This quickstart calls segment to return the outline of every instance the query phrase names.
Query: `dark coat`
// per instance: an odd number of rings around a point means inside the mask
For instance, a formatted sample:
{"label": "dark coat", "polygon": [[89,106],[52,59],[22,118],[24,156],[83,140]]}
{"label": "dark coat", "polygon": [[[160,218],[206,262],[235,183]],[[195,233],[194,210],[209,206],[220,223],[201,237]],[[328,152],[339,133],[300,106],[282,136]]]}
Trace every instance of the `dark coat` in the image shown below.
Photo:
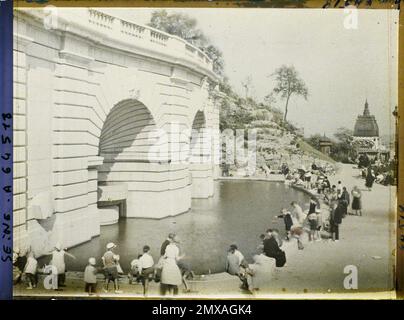
{"label": "dark coat", "polygon": [[314,213],[316,212],[316,208],[317,204],[314,202],[310,202],[309,210],[308,214]]}
{"label": "dark coat", "polygon": [[345,205],[347,207],[350,203],[350,196],[348,192],[347,191],[343,191],[340,199],[344,201],[343,205]]}
{"label": "dark coat", "polygon": [[272,237],[265,239],[263,242],[264,247],[263,250],[266,256],[274,258],[277,257],[277,256],[281,250],[280,249],[276,240],[274,237]]}
{"label": "dark coat", "polygon": [[269,257],[274,258],[276,262],[276,267],[282,267],[285,265],[286,261],[286,257],[285,252],[280,249],[278,243],[274,237],[273,236],[263,241],[264,247],[263,252],[264,250],[265,255]]}
{"label": "dark coat", "polygon": [[342,223],[342,219],[344,214],[344,210],[343,206],[339,203],[337,207],[333,210],[331,219],[334,224],[340,224]]}
{"label": "dark coat", "polygon": [[369,188],[371,188],[373,185],[375,178],[371,172],[372,171],[368,170],[366,178],[366,181],[365,186]]}

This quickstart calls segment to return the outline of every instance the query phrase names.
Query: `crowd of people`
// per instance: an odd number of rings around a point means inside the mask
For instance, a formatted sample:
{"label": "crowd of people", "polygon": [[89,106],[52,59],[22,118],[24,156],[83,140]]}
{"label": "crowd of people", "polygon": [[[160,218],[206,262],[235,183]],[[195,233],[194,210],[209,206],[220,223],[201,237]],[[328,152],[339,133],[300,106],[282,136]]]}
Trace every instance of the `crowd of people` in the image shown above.
{"label": "crowd of people", "polygon": [[[168,293],[174,295],[178,294],[179,286],[184,285],[184,291],[189,293],[190,289],[188,281],[195,276],[188,262],[184,260],[185,254],[180,254],[179,244],[180,242],[179,238],[175,233],[170,233],[167,238],[162,244],[160,250],[160,257],[156,264],[150,252],[150,248],[147,244],[143,246],[143,252],[130,262],[130,270],[128,274],[129,284],[141,283],[143,287],[143,294],[147,296],[150,280],[160,284],[160,295],[164,296]],[[69,253],[58,243],[50,254],[51,258],[50,264],[40,268],[34,253],[31,249],[24,253],[16,249],[13,256],[14,274],[14,284],[22,282],[26,283],[28,289],[36,288],[38,284],[38,273],[47,274],[52,273],[57,275],[57,285],[54,286],[54,290],[61,291],[65,284],[65,279],[66,267],[65,258],[77,259]],[[95,257],[90,257],[83,273],[84,291],[91,295],[96,294],[97,290],[98,274],[104,274],[104,280],[103,291],[108,294],[110,285],[112,282],[114,291],[117,294],[122,293],[119,286],[119,278],[125,275],[119,261],[120,257],[116,251],[117,245],[111,242],[106,245],[106,250],[98,265]]]}
{"label": "crowd of people", "polygon": [[[308,211],[304,222],[305,228],[308,232],[309,241],[321,241],[321,234],[334,241],[339,241],[339,226],[348,214],[362,216],[362,211],[361,190],[356,186],[349,192],[346,186],[344,186],[340,180],[336,185],[331,185],[328,176],[334,174],[334,170],[329,170],[319,169],[314,162],[310,170],[299,169],[293,171],[293,174],[288,173],[285,176],[289,184],[294,185],[309,191],[313,196],[310,202]],[[372,172],[369,170],[369,175],[366,180],[365,186],[370,190],[374,181],[371,177]],[[328,208],[320,211],[318,199],[322,199]],[[296,210],[300,212],[301,208]]]}
{"label": "crowd of people", "polygon": [[323,219],[318,198],[312,195],[309,203],[307,213],[296,201],[292,201],[290,210],[284,207],[276,218],[283,219],[285,228],[285,239],[282,238],[278,229],[273,228],[267,229],[265,234],[260,234],[260,243],[257,248],[257,253],[253,256],[254,264],[248,264],[246,260],[235,244],[231,245],[228,252],[226,270],[229,274],[237,276],[241,279],[241,284],[240,288],[248,292],[252,293],[257,290],[267,281],[271,279],[271,274],[275,270],[286,266],[286,254],[282,247],[285,242],[296,241],[298,250],[304,250],[303,238],[307,232],[309,242],[322,241],[322,237],[321,232],[327,231],[329,235],[329,240],[339,241],[339,226],[347,210],[349,202],[349,195],[345,187],[340,182],[338,186],[333,186],[323,194],[325,198],[331,207],[328,221]]}
{"label": "crowd of people", "polygon": [[[303,167],[292,170],[284,163],[281,169],[287,182],[310,192],[312,195],[305,211],[297,201],[292,201],[289,209],[284,207],[272,222],[282,218],[284,223],[285,237],[281,237],[278,228],[269,228],[261,236],[256,252],[253,256],[253,263],[248,263],[235,243],[228,248],[225,268],[226,272],[239,278],[241,282],[241,289],[251,293],[259,289],[266,281],[270,280],[274,270],[286,266],[286,254],[282,247],[285,242],[296,242],[298,251],[304,249],[303,238],[307,234],[307,242],[317,242],[325,239],[336,242],[340,241],[340,225],[348,214],[362,216],[362,191],[356,186],[349,192],[346,186],[340,181],[332,186],[327,176],[335,172],[328,167],[321,167],[313,163],[308,171]],[[183,285],[185,293],[190,291],[188,280],[194,278],[195,274],[184,258],[184,254],[180,252],[179,237],[171,232],[161,245],[159,258],[157,263],[150,253],[151,249],[149,245],[144,245],[141,254],[131,261],[128,274],[129,284],[142,283],[144,296],[148,294],[150,281],[154,281],[160,285],[160,295],[164,296],[168,293],[174,295],[178,294],[179,286]],[[15,249],[14,258],[15,283],[22,282],[26,283],[28,289],[32,289],[38,286],[38,273],[48,274],[52,272],[57,274],[57,291],[65,286],[66,259],[77,259],[62,247],[58,242],[52,251],[47,254],[51,256],[50,265],[39,268],[35,255],[32,250],[22,253]],[[91,295],[97,293],[97,282],[104,278],[103,291],[107,293],[112,282],[115,293],[121,293],[119,286],[119,280],[124,274],[119,261],[121,257],[117,253],[117,245],[111,242],[106,245],[106,251],[97,264],[97,259],[89,256],[88,263],[84,270],[83,279],[85,292]],[[376,178],[373,170],[370,166],[366,168],[365,185],[370,191]],[[320,199],[325,205],[320,207]],[[104,274],[103,278],[97,275]]]}
{"label": "crowd of people", "polygon": [[[285,252],[281,249],[284,241],[296,241],[298,250],[304,250],[303,240],[304,234],[308,234],[308,242],[327,240],[336,242],[340,241],[340,226],[343,220],[348,214],[362,216],[362,191],[355,185],[350,193],[340,180],[336,185],[331,185],[328,176],[336,173],[329,167],[320,167],[313,163],[310,170],[303,168],[291,170],[287,165],[283,164],[281,170],[289,184],[298,186],[309,191],[312,195],[306,213],[296,201],[292,201],[290,210],[284,207],[276,218],[283,219],[285,227],[285,239],[282,240],[277,229],[268,229],[266,233],[260,236],[262,243],[258,246],[253,265],[249,265],[245,260],[243,254],[238,250],[236,245],[232,245],[229,250],[226,269],[228,273],[238,276],[242,282],[241,288],[250,292],[259,289],[260,281],[254,281],[257,275],[257,266],[271,265],[265,269],[269,273],[275,268],[281,268],[287,265]],[[371,188],[371,179],[367,177],[365,186]],[[320,198],[326,206],[320,208]],[[267,274],[266,279],[271,279]]]}
{"label": "crowd of people", "polygon": [[395,158],[390,159],[386,160],[376,159],[371,160],[367,155],[363,154],[358,157],[357,162],[358,168],[362,170],[362,178],[366,179],[366,183],[371,188],[374,182],[387,186],[396,184],[397,174],[397,159]]}

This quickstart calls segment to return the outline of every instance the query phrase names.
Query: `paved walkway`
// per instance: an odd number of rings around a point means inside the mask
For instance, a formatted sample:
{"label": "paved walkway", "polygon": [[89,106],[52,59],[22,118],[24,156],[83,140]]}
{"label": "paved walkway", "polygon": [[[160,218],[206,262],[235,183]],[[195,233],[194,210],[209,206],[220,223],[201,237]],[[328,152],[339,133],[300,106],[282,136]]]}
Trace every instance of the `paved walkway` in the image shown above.
{"label": "paved walkway", "polygon": [[347,215],[340,226],[340,242],[324,241],[306,244],[304,250],[290,256],[287,267],[279,273],[277,279],[274,283],[274,289],[283,290],[290,293],[299,293],[303,292],[312,293],[322,292],[339,293],[353,292],[344,289],[343,282],[345,277],[344,270],[345,266],[350,265],[356,266],[358,270],[358,292],[372,292],[389,291],[393,289],[394,241],[394,210],[389,214],[387,209],[392,207],[395,196],[395,188],[374,184],[373,191],[365,191],[364,180],[360,178],[360,171],[351,165],[342,165],[339,172],[335,176],[330,178],[330,182],[335,185],[340,179],[350,192],[356,184],[362,191],[363,217]]}
{"label": "paved walkway", "polygon": [[[334,242],[325,241],[311,243],[307,243],[307,237],[304,250],[298,252],[296,243],[286,243],[284,248],[287,253],[287,266],[276,271],[275,276],[269,288],[261,291],[255,297],[329,298],[342,293],[346,297],[365,297],[357,292],[376,292],[369,297],[380,297],[389,298],[395,295],[389,291],[393,289],[394,241],[394,211],[389,215],[386,210],[391,207],[395,197],[395,188],[387,187],[375,184],[373,190],[362,192],[363,217],[347,216],[340,227],[340,242]],[[225,297],[254,297],[242,293],[238,288],[240,281],[236,278],[224,273],[204,276],[191,283],[192,292],[179,295],[185,298],[221,296]],[[67,282],[68,288],[61,292],[48,291],[43,289],[27,290],[20,285],[15,287],[15,294],[20,295],[38,294],[43,295],[77,296],[86,297],[83,291],[83,284],[80,274],[69,274]],[[360,172],[351,165],[342,165],[336,176],[330,178],[331,184],[336,184],[338,180],[350,191],[355,184],[364,190],[364,181],[359,176]],[[348,265],[356,266],[358,270],[358,290],[353,291],[344,289],[343,282],[345,277],[344,268]],[[108,294],[100,293],[99,297],[127,298],[137,296],[142,297],[142,285],[130,285],[122,282],[121,288],[124,294]],[[158,285],[151,282],[149,297],[158,296]]]}

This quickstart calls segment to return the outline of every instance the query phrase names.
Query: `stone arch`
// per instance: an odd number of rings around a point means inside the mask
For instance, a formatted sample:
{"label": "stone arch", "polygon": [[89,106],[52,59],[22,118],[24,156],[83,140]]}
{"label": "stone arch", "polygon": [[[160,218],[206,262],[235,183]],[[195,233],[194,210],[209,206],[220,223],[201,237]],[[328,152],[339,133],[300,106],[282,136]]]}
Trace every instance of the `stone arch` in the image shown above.
{"label": "stone arch", "polygon": [[[190,197],[185,196],[189,188],[186,169],[173,172],[163,148],[155,148],[155,146],[163,143],[162,132],[158,129],[154,118],[146,105],[137,100],[128,99],[120,102],[113,107],[107,116],[101,132],[99,146],[99,154],[103,159],[103,163],[98,169],[98,202],[101,216],[105,224],[117,222],[117,212],[126,217],[148,217],[159,218],[184,212],[190,208]],[[115,212],[105,211],[105,217],[101,206],[116,205],[123,202],[123,207],[115,208]]]}
{"label": "stone arch", "polygon": [[147,109],[155,121],[157,127],[160,128],[160,120],[162,116],[161,100],[159,98],[159,91],[157,90],[155,81],[150,77],[146,76],[135,68],[125,68],[100,65],[96,70],[103,71],[99,73],[94,73],[94,80],[99,84],[93,88],[96,99],[94,110],[99,116],[104,124],[108,116],[115,107],[125,102],[129,102],[140,103],[147,107]]}
{"label": "stone arch", "polygon": [[190,145],[189,149],[190,155],[190,163],[198,163],[203,161],[204,149],[204,143],[206,143],[205,139],[207,134],[206,129],[206,119],[205,115],[203,111],[197,111],[193,120],[192,127],[191,126]]}
{"label": "stone arch", "polygon": [[131,99],[127,99],[115,105],[108,114],[104,122],[99,141],[99,155],[103,157],[105,162],[111,159],[119,159],[140,161],[141,162],[159,160],[149,152],[151,147],[157,143],[159,139],[159,133],[154,119],[148,108],[140,101]]}
{"label": "stone arch", "polygon": [[191,177],[192,193],[191,192],[193,198],[207,198],[213,195],[213,174],[212,169],[211,146],[211,134],[208,130],[204,112],[199,110],[195,115],[193,120],[190,141],[190,146],[189,150],[190,154],[189,167]]}

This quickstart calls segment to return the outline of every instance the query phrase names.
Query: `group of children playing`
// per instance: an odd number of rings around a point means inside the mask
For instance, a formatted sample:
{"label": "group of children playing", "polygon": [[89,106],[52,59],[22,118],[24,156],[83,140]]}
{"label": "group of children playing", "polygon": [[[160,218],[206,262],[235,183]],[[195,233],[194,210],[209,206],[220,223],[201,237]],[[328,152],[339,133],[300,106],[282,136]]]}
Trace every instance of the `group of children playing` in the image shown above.
{"label": "group of children playing", "polygon": [[61,290],[60,287],[65,287],[65,255],[74,259],[76,258],[64,250],[58,242],[55,246],[54,250],[44,255],[51,256],[50,265],[46,265],[42,268],[39,268],[37,259],[36,259],[34,251],[30,248],[25,253],[21,252],[18,248],[13,251],[13,279],[15,284],[25,281],[27,285],[27,289],[31,290],[37,287],[38,281],[38,272],[41,272],[45,274],[52,273],[57,277],[57,283],[53,284],[55,290]]}
{"label": "group of children playing", "polygon": [[285,239],[289,241],[292,237],[297,238],[299,250],[304,248],[301,242],[300,237],[304,230],[304,225],[306,224],[309,230],[308,229],[309,242],[317,241],[321,240],[320,230],[322,229],[323,225],[323,221],[321,212],[319,208],[318,209],[319,204],[317,199],[313,196],[310,200],[308,213],[304,214],[302,209],[295,201],[291,203],[292,208],[292,212],[284,208],[281,210],[281,214],[275,217],[284,219],[286,235]]}
{"label": "group of children playing", "polygon": [[[37,287],[38,281],[38,273],[48,274],[53,273],[57,274],[57,282],[54,286],[54,289],[60,291],[60,287],[64,287],[65,277],[65,265],[64,258],[66,255],[75,259],[75,257],[63,250],[60,244],[56,244],[54,249],[50,254],[52,258],[49,265],[42,268],[38,268],[38,262],[31,248],[26,252],[22,253],[17,249],[14,250],[13,261],[14,268],[13,272],[14,276],[14,284],[22,282],[27,283],[27,289],[32,289]],[[90,257],[84,271],[84,290],[90,295],[94,295],[97,291],[97,274],[103,273],[105,278],[104,292],[108,292],[110,282],[114,284],[115,293],[123,293],[119,289],[118,278],[124,273],[119,263],[120,257],[114,251],[116,245],[111,242],[106,245],[106,251],[101,259],[103,267],[97,266],[97,262],[95,257]],[[146,244],[142,250],[142,254],[139,254],[136,259],[132,260],[130,264],[130,269],[128,274],[129,284],[141,283],[143,287],[143,294],[146,295],[148,291],[150,281],[160,282],[161,278],[161,260],[156,264],[150,252],[150,247]],[[179,260],[177,263],[181,273],[183,283],[187,292],[190,291],[187,280],[195,276],[189,265],[184,261]]]}
{"label": "group of children playing", "polygon": [[[103,264],[103,268],[95,268],[96,261],[93,257],[89,259],[89,263],[86,268],[84,273],[85,289],[90,295],[95,293],[97,281],[96,276],[97,273],[104,272],[105,278],[105,283],[104,292],[108,292],[108,286],[110,282],[114,282],[115,293],[120,293],[118,283],[119,274],[123,274],[123,271],[119,263],[119,255],[114,254],[112,250],[117,246],[110,242],[107,246],[107,251],[102,258]],[[143,287],[143,294],[147,296],[149,288],[149,283],[153,280],[157,283],[161,281],[162,270],[161,265],[161,256],[159,261],[155,264],[154,258],[150,253],[150,246],[146,245],[142,248],[143,253],[138,255],[137,258],[133,259],[130,264],[130,269],[128,275],[129,284],[141,283]],[[179,260],[177,263],[181,273],[183,285],[184,284],[186,293],[190,291],[187,280],[194,277],[194,274],[189,265],[184,261]],[[111,252],[112,259],[109,258],[109,252]]]}

